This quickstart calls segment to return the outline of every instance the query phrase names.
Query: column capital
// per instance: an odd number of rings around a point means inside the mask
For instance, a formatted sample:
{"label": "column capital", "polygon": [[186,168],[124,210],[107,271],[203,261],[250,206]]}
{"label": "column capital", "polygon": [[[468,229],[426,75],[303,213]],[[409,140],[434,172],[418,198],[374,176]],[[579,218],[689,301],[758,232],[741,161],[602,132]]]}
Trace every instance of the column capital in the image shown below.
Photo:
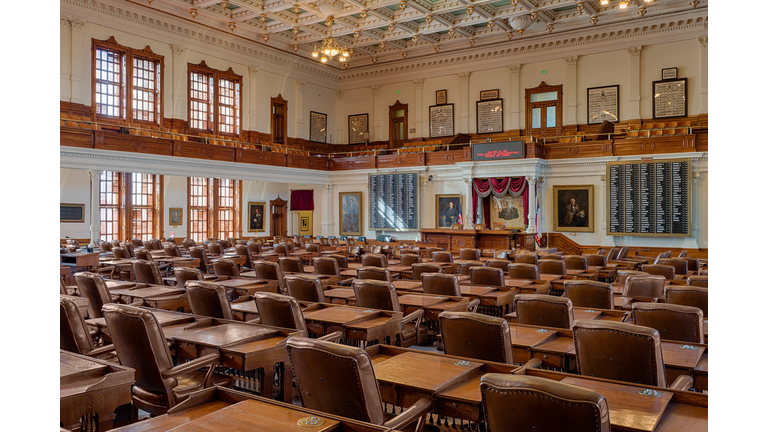
{"label": "column capital", "polygon": [[179,45],[175,44],[171,44],[172,54],[173,52],[173,57],[181,57],[186,49],[184,46]]}
{"label": "column capital", "polygon": [[71,20],[70,16],[64,14],[60,14],[60,23],[62,27],[66,27],[68,28],[72,26]]}
{"label": "column capital", "polygon": [[372,87],[374,95],[381,95],[382,87],[381,83],[377,85],[373,85]]}
{"label": "column capital", "polygon": [[252,77],[257,77],[259,72],[260,72],[260,68],[255,66],[248,66],[249,75]]}
{"label": "column capital", "polygon": [[73,17],[71,20],[71,25],[74,30],[76,30],[80,31],[84,27],[87,22],[87,20],[82,18],[77,17]]}
{"label": "column capital", "polygon": [[569,68],[574,67],[576,67],[578,62],[579,58],[578,56],[569,56],[571,57],[566,57],[565,60]]}
{"label": "column capital", "polygon": [[635,58],[639,59],[641,55],[642,46],[632,46],[627,48],[628,53],[630,54],[630,58],[634,59]]}
{"label": "column capital", "polygon": [[700,44],[701,49],[707,49],[708,47],[708,36],[701,36],[697,38]]}
{"label": "column capital", "polygon": [[518,64],[517,65],[513,65],[509,66],[509,69],[512,75],[519,75],[521,71],[522,65]]}
{"label": "column capital", "polygon": [[99,170],[89,169],[87,171],[92,180],[94,180],[98,181],[103,171]]}
{"label": "column capital", "polygon": [[458,74],[459,77],[461,82],[468,82],[471,74],[471,72],[462,72]]}
{"label": "column capital", "polygon": [[302,91],[305,84],[306,82],[307,81],[298,79],[294,82],[296,82],[297,91],[298,90]]}
{"label": "column capital", "polygon": [[344,90],[336,90],[336,99],[339,100],[343,100],[344,96]]}
{"label": "column capital", "polygon": [[424,78],[420,78],[418,79],[414,79],[413,82],[416,89],[422,89],[424,81]]}

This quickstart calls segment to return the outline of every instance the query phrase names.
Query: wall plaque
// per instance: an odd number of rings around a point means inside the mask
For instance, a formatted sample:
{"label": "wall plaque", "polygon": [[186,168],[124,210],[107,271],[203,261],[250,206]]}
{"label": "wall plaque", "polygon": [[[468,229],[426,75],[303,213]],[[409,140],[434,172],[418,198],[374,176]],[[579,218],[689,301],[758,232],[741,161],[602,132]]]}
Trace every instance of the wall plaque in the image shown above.
{"label": "wall plaque", "polygon": [[503,99],[493,99],[495,100],[477,101],[476,111],[477,133],[496,133],[503,132]]}
{"label": "wall plaque", "polygon": [[309,141],[314,142],[323,143],[327,143],[327,115],[322,113],[311,111],[310,114],[310,122]]}
{"label": "wall plaque", "polygon": [[662,119],[680,117],[687,117],[687,78],[681,78],[681,79],[653,81],[653,119]]}
{"label": "wall plaque", "polygon": [[359,114],[357,115],[352,115],[348,116],[348,122],[349,144],[354,144],[365,143],[367,139],[364,133],[368,132],[368,114]]}
{"label": "wall plaque", "polygon": [[453,104],[430,106],[429,112],[430,114],[430,137],[445,137],[454,135],[454,131]]}
{"label": "wall plaque", "polygon": [[436,104],[439,105],[446,104],[447,102],[447,90],[437,90],[436,93]]}
{"label": "wall plaque", "polygon": [[498,89],[490,90],[481,91],[480,94],[480,100],[500,99],[499,98],[499,92],[500,91]]}
{"label": "wall plaque", "polygon": [[61,203],[60,206],[60,222],[84,222],[84,204],[65,204]]}
{"label": "wall plaque", "polygon": [[619,85],[588,88],[588,124],[599,124],[604,121],[615,122],[619,121]]}

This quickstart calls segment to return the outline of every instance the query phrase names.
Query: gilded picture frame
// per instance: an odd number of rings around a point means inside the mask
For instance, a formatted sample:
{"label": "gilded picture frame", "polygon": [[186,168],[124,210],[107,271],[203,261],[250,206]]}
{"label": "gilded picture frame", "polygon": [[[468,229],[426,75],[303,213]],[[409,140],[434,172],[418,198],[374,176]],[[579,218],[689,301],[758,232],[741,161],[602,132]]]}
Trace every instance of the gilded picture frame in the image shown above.
{"label": "gilded picture frame", "polygon": [[[458,223],[458,218],[459,214],[463,208],[463,197],[459,194],[439,194],[435,196],[435,228],[451,228],[452,225]],[[452,211],[450,204],[453,204]]]}
{"label": "gilded picture frame", "polygon": [[343,193],[339,193],[339,236],[359,236],[363,235],[363,214],[362,210],[363,206],[363,196],[362,192],[347,192]]}
{"label": "gilded picture frame", "polygon": [[554,208],[553,223],[554,231],[565,232],[594,232],[594,205],[595,201],[594,192],[594,185],[557,185],[553,187],[553,198]]}
{"label": "gilded picture frame", "polygon": [[265,220],[267,216],[265,212],[266,208],[266,202],[248,202],[248,222],[247,224],[248,228],[247,232],[264,232],[267,230],[265,228],[266,224]]}
{"label": "gilded picture frame", "polygon": [[178,226],[183,224],[183,208],[169,208],[169,226]]}

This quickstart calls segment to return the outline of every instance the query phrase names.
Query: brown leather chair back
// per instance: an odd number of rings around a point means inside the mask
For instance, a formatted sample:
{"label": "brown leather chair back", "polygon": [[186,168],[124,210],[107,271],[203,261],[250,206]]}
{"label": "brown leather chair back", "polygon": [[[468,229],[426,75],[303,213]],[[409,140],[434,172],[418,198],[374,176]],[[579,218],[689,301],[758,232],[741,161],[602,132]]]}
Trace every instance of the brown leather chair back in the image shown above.
{"label": "brown leather chair back", "polygon": [[660,342],[661,338],[657,330],[647,327],[624,323],[605,321],[577,320],[573,327],[573,331],[578,371],[582,375],[621,381],[638,384],[666,387],[666,375]]}
{"label": "brown leather chair back", "polygon": [[113,302],[110,293],[102,276],[98,274],[89,272],[81,272],[74,275],[78,290],[80,296],[88,299],[88,316],[92,319],[102,317],[102,305]]}
{"label": "brown leather chair back", "polygon": [[570,299],[574,307],[592,308],[614,310],[614,301],[613,286],[607,283],[588,280],[566,280],[564,283],[564,296]]}
{"label": "brown leather chair back", "polygon": [[249,242],[251,243],[247,243],[247,247],[250,253],[253,254],[258,254],[262,253],[262,248],[260,244],[256,242]]}
{"label": "brown leather chair back", "polygon": [[357,279],[366,279],[390,282],[392,281],[391,274],[389,270],[384,268],[376,267],[367,267],[366,266],[357,268]]}
{"label": "brown leather chair back", "polygon": [[708,268],[700,268],[698,274],[700,276],[708,276]]}
{"label": "brown leather chair back", "polygon": [[485,262],[481,261],[467,261],[459,264],[459,275],[464,275],[469,276],[470,272],[471,267],[481,267],[485,266]]}
{"label": "brown leather chair back", "polygon": [[529,279],[536,280],[540,279],[539,269],[535,264],[517,263],[510,263],[507,267],[510,278],[517,279]]}
{"label": "brown leather chair back", "polygon": [[482,410],[485,416],[486,428],[491,431],[501,431],[510,430],[510,424],[514,422],[514,430],[527,431],[611,432],[608,403],[602,395],[594,391],[548,379],[534,376],[502,374],[494,374],[481,376]]}
{"label": "brown leather chair back", "polygon": [[278,244],[274,246],[273,251],[279,255],[277,256],[287,257],[288,255],[288,247],[284,244]]}
{"label": "brown leather chair back", "polygon": [[195,241],[191,238],[184,238],[186,239],[182,240],[182,245],[183,245],[185,249],[189,250],[191,247],[196,246],[196,245]]}
{"label": "brown leather chair back", "polygon": [[348,236],[346,239],[346,245],[348,246],[352,246],[356,245],[356,239],[353,237]]}
{"label": "brown leather chair back", "polygon": [[223,249],[220,244],[219,244],[215,242],[212,242],[207,245],[208,249],[208,252],[212,255],[222,255],[224,254]]}
{"label": "brown leather chair back", "polygon": [[510,262],[508,260],[504,259],[490,259],[486,261],[486,265],[491,268],[497,268],[502,270],[502,272],[506,272],[508,266]]}
{"label": "brown leather chair back", "polygon": [[308,244],[305,248],[306,252],[317,253],[319,253],[320,252],[319,247],[318,245],[312,244]]}
{"label": "brown leather chair back", "polygon": [[431,263],[418,263],[412,265],[413,273],[413,280],[417,281],[422,279],[422,274],[431,273],[444,273],[443,267],[437,264]]}
{"label": "brown leather chair back", "polygon": [[688,272],[694,272],[698,273],[699,269],[699,260],[698,258],[686,257],[679,258],[680,259],[687,261],[688,265],[687,268]]}
{"label": "brown leather chair back", "polygon": [[663,296],[666,280],[663,276],[655,275],[636,275],[627,277],[624,293],[625,296],[632,297],[636,297],[659,298]]}
{"label": "brown leather chair back", "polygon": [[531,294],[517,294],[514,300],[514,306],[517,316],[517,322],[523,324],[570,329],[575,321],[573,308],[573,304],[569,298],[545,295]]}
{"label": "brown leather chair back", "polygon": [[424,293],[445,296],[456,296],[461,297],[461,294],[458,277],[452,274],[432,273],[425,273],[421,275],[421,279]]}
{"label": "brown leather chair back", "polygon": [[107,252],[111,251],[112,247],[112,244],[108,242],[104,241],[100,241],[99,243],[99,247],[102,251],[103,252]]}
{"label": "brown leather chair back", "polygon": [[394,286],[389,282],[374,280],[367,280],[355,279],[352,284],[356,297],[356,303],[358,307],[394,311],[400,312],[401,310],[397,293]]}
{"label": "brown leather chair back", "polygon": [[617,257],[617,259],[622,259],[626,258],[629,252],[629,247],[622,247],[619,251]]}
{"label": "brown leather chair back", "polygon": [[141,283],[160,285],[165,285],[158,267],[155,262],[144,260],[134,260],[132,263],[132,267],[135,274],[136,282]]}
{"label": "brown leather chair back", "polygon": [[340,242],[338,238],[329,238],[329,242],[331,246],[337,247],[340,246]]}
{"label": "brown leather chair back", "polygon": [[337,260],[333,258],[327,257],[315,257],[313,260],[314,272],[315,274],[335,276],[340,276],[340,268]]}
{"label": "brown leather chair back", "polygon": [[368,254],[364,254],[361,258],[361,262],[363,266],[370,267],[374,267],[387,268],[387,259],[385,255],[381,254],[376,254],[370,253]]}
{"label": "brown leather chair back", "polygon": [[440,252],[445,250],[445,248],[439,247],[427,247],[425,250],[426,257],[433,257],[433,253],[436,252]]}
{"label": "brown leather chair back", "polygon": [[198,269],[205,274],[209,273],[208,272],[209,261],[203,247],[193,246],[188,249],[190,254],[190,258],[196,258],[199,260]]}
{"label": "brown leather chair back", "polygon": [[517,263],[529,264],[538,265],[538,256],[535,254],[518,254],[514,256],[514,262]]}
{"label": "brown leather chair back", "polygon": [[510,328],[508,322],[502,318],[467,312],[444,311],[439,314],[438,318],[440,323],[444,352],[449,355],[472,358],[480,360],[512,364],[513,357]]}
{"label": "brown leather chair back", "polygon": [[300,301],[319,303],[325,303],[324,288],[320,278],[296,275],[284,275],[288,295],[295,298]]}
{"label": "brown leather chair back", "polygon": [[186,285],[186,290],[191,308],[193,314],[231,320],[234,319],[226,288],[222,285],[210,282],[200,281],[189,281]]}
{"label": "brown leather chair back", "polygon": [[674,267],[676,275],[682,275],[684,276],[688,274],[688,264],[687,260],[685,260],[678,258],[665,258],[658,260],[658,264],[663,265],[668,265]]}
{"label": "brown leather chair back", "polygon": [[305,273],[303,264],[301,258],[291,257],[278,257],[278,263],[283,273]]}
{"label": "brown leather chair back", "polygon": [[381,245],[373,245],[370,249],[371,253],[374,254],[382,254],[383,248]]}
{"label": "brown leather chair back", "polygon": [[236,263],[234,261],[227,259],[218,259],[213,262],[213,268],[215,276],[222,276],[239,277],[240,273]]}
{"label": "brown leather chair back", "polygon": [[258,279],[271,280],[277,280],[279,288],[281,293],[287,293],[287,291],[283,274],[278,263],[266,261],[254,261],[254,270]]}
{"label": "brown leather chair back", "polygon": [[237,255],[246,257],[245,261],[244,266],[252,270],[252,260],[250,251],[248,245],[244,244],[236,244],[235,247]]}
{"label": "brown leather chair back", "polygon": [[687,286],[695,286],[699,287],[708,288],[708,276],[689,276],[686,282]]}
{"label": "brown leather chair back", "polygon": [[303,407],[360,421],[381,425],[385,420],[379,387],[369,355],[365,350],[315,339],[293,337],[287,340],[286,346],[296,380],[301,403]]}
{"label": "brown leather chair back", "polygon": [[434,251],[436,252],[432,252],[431,257],[432,255],[433,262],[443,262],[452,263],[453,261],[452,255],[451,252],[441,251]]}
{"label": "brown leather chair back", "polygon": [[608,253],[607,256],[607,261],[612,261],[616,259],[617,259],[620,248],[611,248]]}
{"label": "brown leather chair back", "polygon": [[225,250],[232,247],[232,244],[227,240],[219,239],[221,240],[217,240],[217,242],[221,247],[224,251]]}
{"label": "brown leather chair back", "polygon": [[640,271],[630,270],[617,270],[617,276],[616,285],[622,288],[626,286],[626,280],[629,276],[646,275],[650,274],[645,272]]}
{"label": "brown leather chair back", "polygon": [[410,254],[402,254],[401,257],[401,266],[407,266],[409,267],[416,263],[421,263],[421,257],[420,255]]}
{"label": "brown leather chair back", "polygon": [[562,260],[563,258],[563,254],[545,254],[540,257],[540,260],[544,259],[551,260]]}
{"label": "brown leather chair back", "polygon": [[689,306],[698,308],[702,311],[704,319],[708,318],[708,288],[706,288],[695,286],[671,286],[666,289],[665,293],[666,303],[671,304]]}
{"label": "brown leather chair back", "polygon": [[186,267],[175,267],[174,270],[175,278],[176,276],[177,286],[181,289],[185,289],[186,285],[186,282],[191,280],[198,281],[204,281],[205,279],[204,274],[200,270],[196,268]]}
{"label": "brown leather chair back", "polygon": [[136,258],[139,260],[143,260],[155,262],[149,250],[145,248],[142,249],[139,249],[135,250]]}
{"label": "brown leather chair back", "polygon": [[505,286],[504,275],[504,271],[500,268],[475,266],[469,268],[470,282],[473,285],[480,285],[501,287]]}
{"label": "brown leather chair back", "polygon": [[464,248],[459,250],[459,259],[464,260],[470,260],[479,261],[481,256],[481,249]]}
{"label": "brown leather chair back", "polygon": [[587,258],[584,256],[573,255],[563,256],[563,262],[564,260],[566,270],[587,270],[588,268]]}
{"label": "brown leather chair back", "polygon": [[115,259],[130,259],[130,255],[124,247],[118,246],[113,246],[112,248],[112,252]]}
{"label": "brown leather chair back", "polygon": [[128,242],[123,242],[119,245],[125,249],[128,254],[130,258],[135,258],[135,249],[132,243]]}
{"label": "brown leather chair back", "polygon": [[60,278],[60,294],[67,295],[68,295],[68,291],[65,284],[63,275],[61,275]]}
{"label": "brown leather chair back", "polygon": [[121,243],[119,240],[115,239],[116,240],[112,240],[111,243],[113,247],[120,247]]}
{"label": "brown leather chair back", "polygon": [[598,254],[587,254],[582,256],[586,257],[587,266],[600,266],[605,267],[607,264],[607,256]]}
{"label": "brown leather chair back", "polygon": [[89,352],[93,349],[93,343],[87,326],[75,303],[71,299],[64,297],[60,297],[60,349],[81,354]]}
{"label": "brown leather chair back", "polygon": [[328,246],[330,245],[329,242],[328,238],[327,238],[324,237],[319,239],[321,247],[322,246]]}
{"label": "brown leather chair back", "polygon": [[681,257],[686,257],[688,252],[689,251],[682,250],[684,251],[681,251],[678,255],[678,257],[683,258]]}
{"label": "brown leather chair back", "polygon": [[337,254],[331,254],[327,257],[337,260],[339,267],[339,268],[343,270],[348,268],[348,264],[347,257],[343,255]]}
{"label": "brown leather chair back", "polygon": [[540,274],[544,274],[565,275],[567,274],[564,260],[539,260],[539,270]]}
{"label": "brown leather chair back", "polygon": [[135,248],[142,247],[145,245],[141,239],[131,239],[130,242]]}
{"label": "brown leather chair back", "polygon": [[297,299],[290,296],[273,293],[263,292],[256,292],[254,297],[262,324],[267,325],[298,330],[307,335],[307,328],[301,307]]}
{"label": "brown leather chair back", "polygon": [[632,303],[632,322],[637,325],[657,329],[662,340],[668,340],[704,344],[703,312],[699,308],[688,306],[672,304],[650,303]]}
{"label": "brown leather chair back", "polygon": [[163,249],[165,253],[166,257],[180,257],[181,255],[178,245],[174,242],[168,242],[163,245]]}

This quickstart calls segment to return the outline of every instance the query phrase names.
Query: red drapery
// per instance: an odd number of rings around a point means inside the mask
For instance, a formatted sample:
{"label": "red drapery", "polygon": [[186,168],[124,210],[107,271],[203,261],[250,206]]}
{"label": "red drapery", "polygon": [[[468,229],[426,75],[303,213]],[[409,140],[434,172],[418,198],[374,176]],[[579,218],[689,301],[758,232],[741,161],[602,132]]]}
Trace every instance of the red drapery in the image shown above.
{"label": "red drapery", "polygon": [[290,198],[290,210],[295,211],[314,210],[313,190],[292,190]]}
{"label": "red drapery", "polygon": [[478,196],[484,199],[483,204],[483,217],[487,228],[490,228],[490,200],[489,195],[493,195],[499,197],[509,193],[514,196],[520,196],[522,191],[523,206],[524,212],[524,222],[526,226],[528,225],[529,199],[529,191],[526,186],[527,182],[525,177],[511,178],[513,177],[506,177],[504,178],[474,179],[474,187],[472,189],[472,220],[477,222],[477,210]]}

